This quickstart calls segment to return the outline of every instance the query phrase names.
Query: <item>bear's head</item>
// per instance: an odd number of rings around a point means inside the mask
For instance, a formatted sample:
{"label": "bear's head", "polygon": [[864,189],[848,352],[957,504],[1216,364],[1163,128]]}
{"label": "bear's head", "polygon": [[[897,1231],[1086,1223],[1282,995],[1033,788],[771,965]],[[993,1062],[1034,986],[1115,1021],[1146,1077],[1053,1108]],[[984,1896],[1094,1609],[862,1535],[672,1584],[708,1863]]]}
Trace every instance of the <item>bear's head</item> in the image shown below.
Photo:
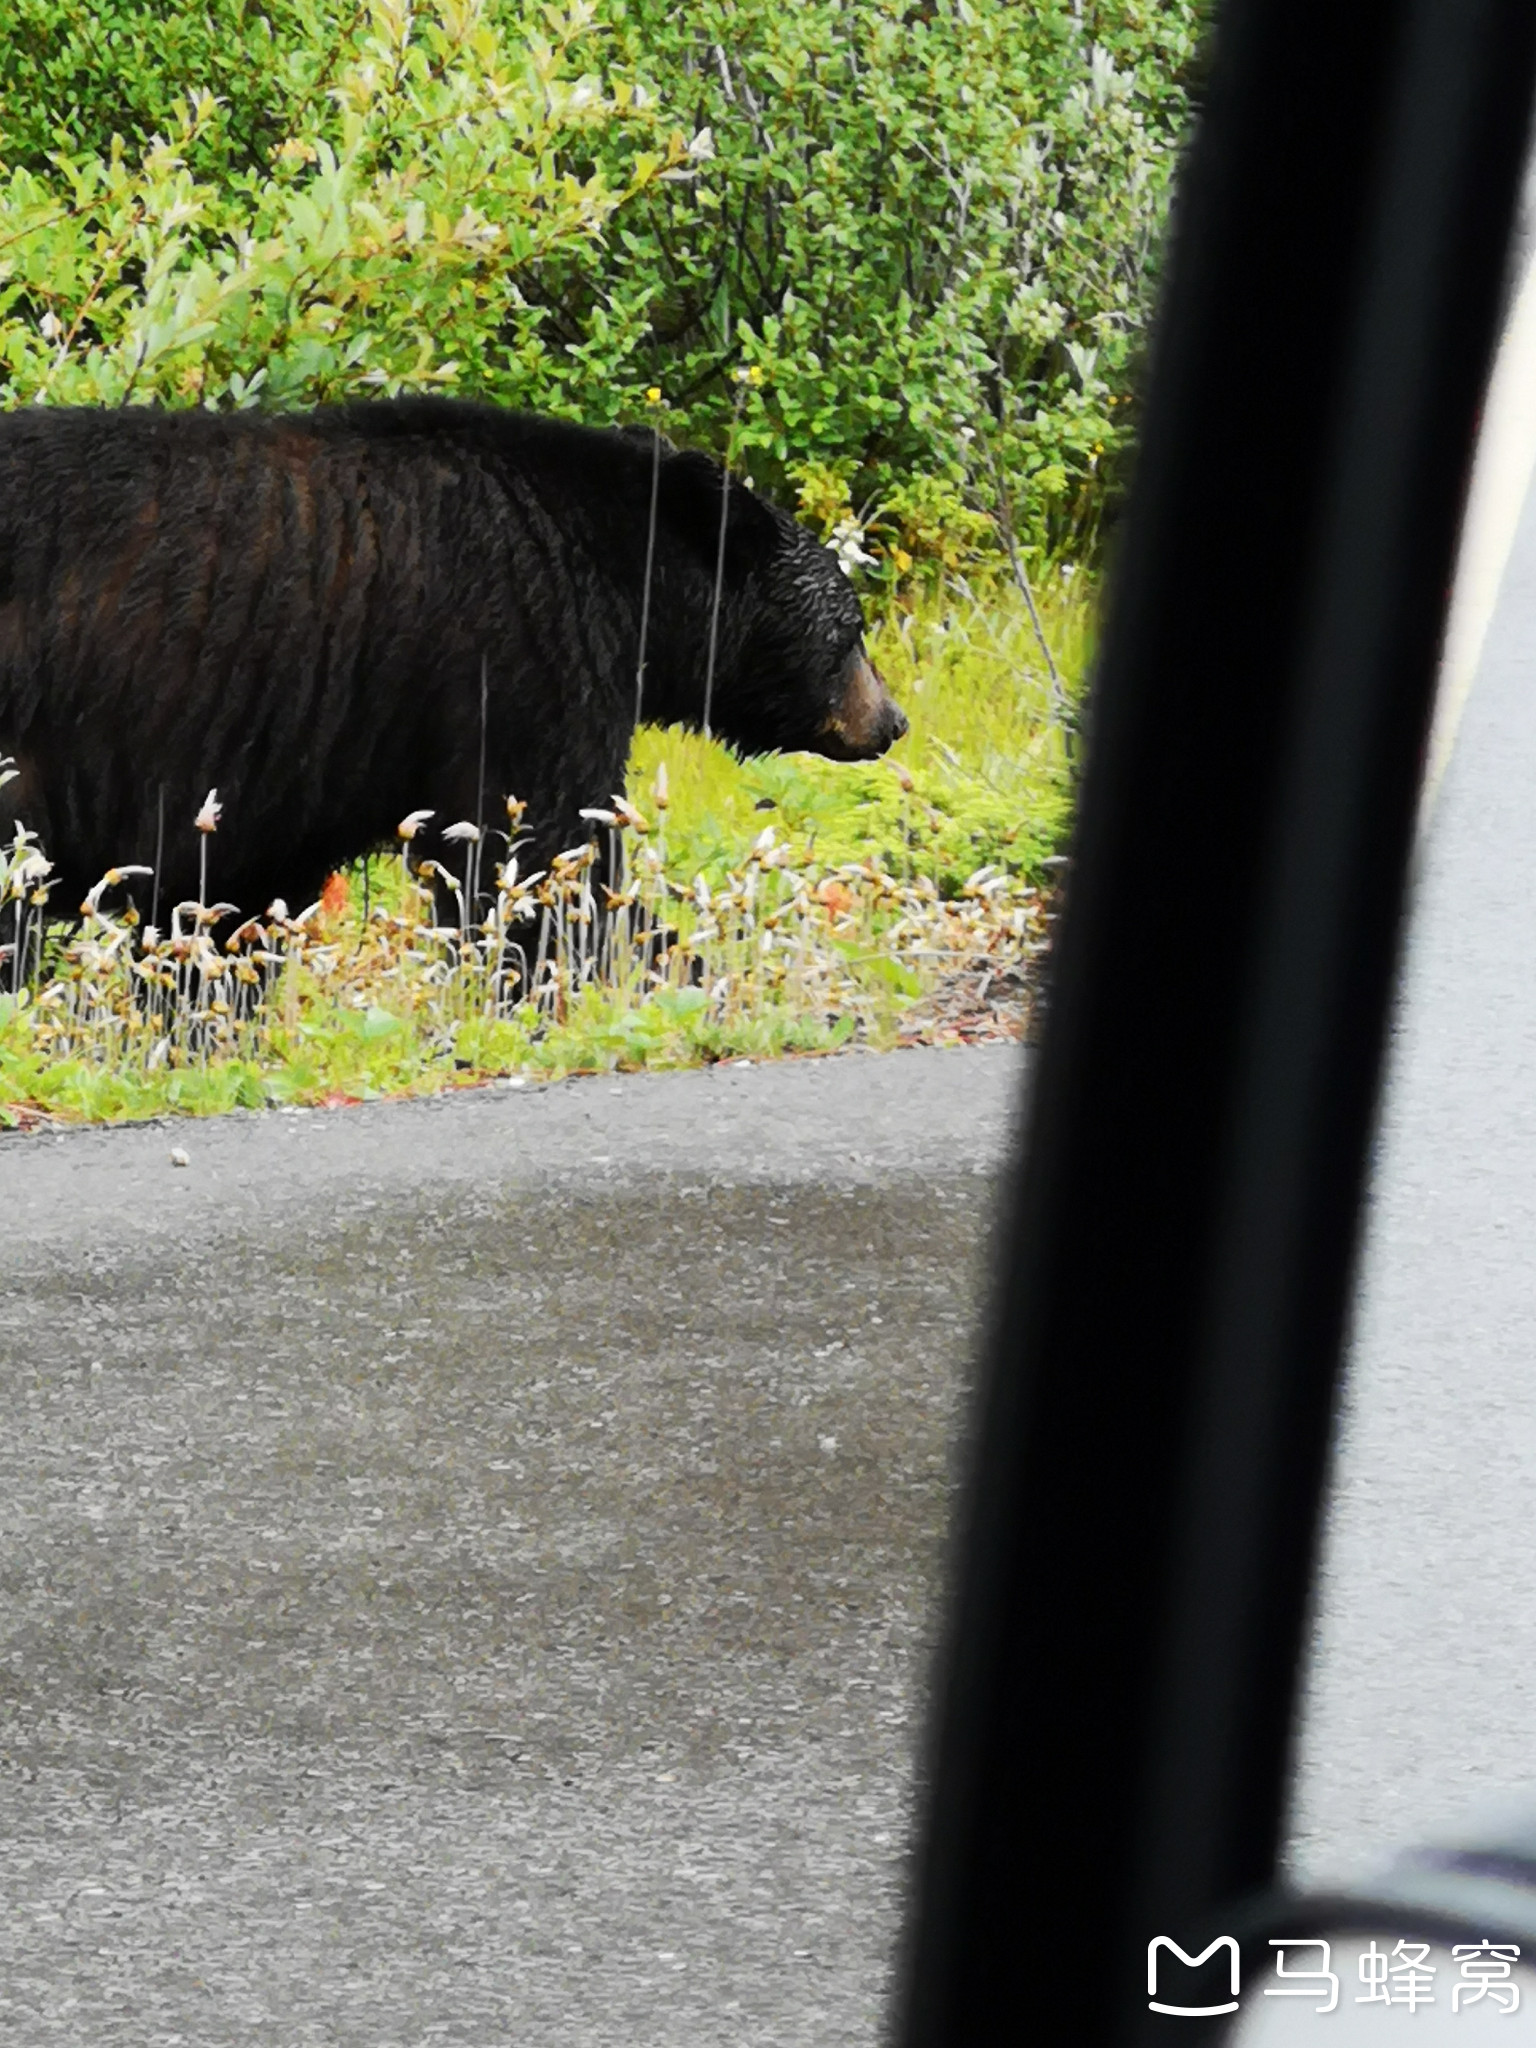
{"label": "bear's head", "polygon": [[[871,759],[883,753],[908,730],[908,721],[871,662],[865,648],[863,609],[835,555],[789,516],[733,478],[726,502],[725,550],[716,664],[709,715],[712,731],[742,753],[803,750],[846,761]],[[658,482],[661,523],[681,541],[691,560],[690,641],[697,647],[699,571],[704,572],[705,603],[713,592],[725,479],[722,466],[698,452],[668,453]],[[695,656],[687,661],[686,704],[671,706],[668,715],[702,721],[702,675]]]}

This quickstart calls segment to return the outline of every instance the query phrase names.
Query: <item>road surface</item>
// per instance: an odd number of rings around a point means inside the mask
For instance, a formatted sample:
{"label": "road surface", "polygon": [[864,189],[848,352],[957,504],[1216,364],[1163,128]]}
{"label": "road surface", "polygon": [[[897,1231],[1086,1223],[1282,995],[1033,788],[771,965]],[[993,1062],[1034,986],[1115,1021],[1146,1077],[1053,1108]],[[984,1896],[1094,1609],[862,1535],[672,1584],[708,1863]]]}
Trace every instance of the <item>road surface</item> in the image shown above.
{"label": "road surface", "polygon": [[453,2043],[545,2048],[874,2043],[897,1908],[918,1708],[992,1198],[1021,1086],[1020,1054],[1002,1046],[484,1092],[427,1103],[0,1142],[0,1565],[0,2038],[22,2048]]}
{"label": "road surface", "polygon": [[1536,1792],[1536,495],[1526,505],[1456,745],[1427,831],[1395,1036],[1319,1611],[1318,1647],[1302,1741],[1292,1858],[1302,1874],[1357,1871],[1396,1843],[1487,1802]]}

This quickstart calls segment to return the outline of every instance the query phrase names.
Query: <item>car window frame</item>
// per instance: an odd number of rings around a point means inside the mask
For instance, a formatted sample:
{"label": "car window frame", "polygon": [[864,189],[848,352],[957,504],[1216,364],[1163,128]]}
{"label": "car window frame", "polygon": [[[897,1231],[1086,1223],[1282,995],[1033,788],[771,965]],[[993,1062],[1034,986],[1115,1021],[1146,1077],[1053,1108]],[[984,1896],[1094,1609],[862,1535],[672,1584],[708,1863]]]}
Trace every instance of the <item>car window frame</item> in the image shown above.
{"label": "car window frame", "polygon": [[1118,2045],[1156,2036],[1142,1977],[1149,1937],[1197,1938],[1276,1879],[1323,1488],[1440,642],[1481,396],[1492,357],[1536,75],[1536,12],[1507,0],[1230,0],[1217,21],[1200,124],[1179,189],[1134,484],[1118,548],[1087,724],[1087,764],[1046,1026],[1030,1072],[1025,1144],[997,1228],[995,1320],[976,1406],[934,1702],[893,2029],[903,2048],[1043,2039]]}

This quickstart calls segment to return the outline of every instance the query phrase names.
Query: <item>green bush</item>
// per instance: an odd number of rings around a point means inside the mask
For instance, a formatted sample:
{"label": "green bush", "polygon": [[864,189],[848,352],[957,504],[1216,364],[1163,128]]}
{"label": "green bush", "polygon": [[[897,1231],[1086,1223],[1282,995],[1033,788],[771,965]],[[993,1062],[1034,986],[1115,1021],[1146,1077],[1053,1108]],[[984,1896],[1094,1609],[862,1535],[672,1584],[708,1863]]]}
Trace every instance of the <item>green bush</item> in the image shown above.
{"label": "green bush", "polygon": [[337,66],[324,109],[310,105],[262,172],[232,173],[222,185],[197,177],[191,164],[210,147],[222,114],[206,91],[186,104],[172,132],[133,158],[116,137],[105,152],[57,153],[46,173],[18,164],[0,186],[0,375],[5,401],[307,403],[359,390],[445,384],[502,391],[519,381],[518,280],[565,245],[597,237],[614,208],[664,168],[667,158],[635,151],[617,189],[599,167],[578,178],[564,161],[584,130],[621,117],[624,99],[573,73],[568,51],[582,24],[579,15],[551,17],[551,35],[508,46],[475,6],[448,1],[414,15],[403,0],[377,0]]}
{"label": "green bush", "polygon": [[1092,546],[1127,421],[1175,150],[1185,119],[1200,0],[694,0],[580,0],[558,11],[526,0],[384,0],[342,9],[307,1],[104,1],[89,18],[69,0],[15,0],[0,52],[0,401],[307,403],[362,389],[435,384],[597,421],[653,416],[681,439],[723,448],[778,495],[832,498],[851,550],[894,578],[902,557],[940,562],[985,548],[1001,490],[1029,548],[1077,552]]}
{"label": "green bush", "polygon": [[11,163],[42,170],[55,152],[107,154],[114,136],[122,136],[132,156],[178,127],[188,96],[208,92],[219,98],[225,111],[217,136],[198,145],[193,168],[223,178],[233,166],[260,172],[301,117],[301,110],[321,99],[338,63],[349,13],[313,7],[301,0],[267,0],[259,9],[243,0],[206,0],[198,7],[143,0],[100,0],[84,9],[74,0],[8,0],[6,26],[0,38],[0,151]]}
{"label": "green bush", "polygon": [[[999,459],[1028,539],[1060,549],[1090,540],[1100,510],[1105,462],[1120,445],[1150,293],[1197,22],[1189,0],[1085,6],[1047,0],[701,0],[681,11],[660,0],[609,0],[603,11],[612,65],[653,88],[714,151],[690,176],[657,183],[622,213],[600,248],[548,266],[537,293],[557,335],[578,345],[597,312],[632,342],[632,387],[654,382],[675,401],[688,432],[735,443],[750,470],[775,480],[811,461],[841,476],[860,521],[890,508],[893,491],[942,478],[988,512],[997,509],[991,459]],[[727,377],[739,363],[763,373],[742,399]]]}

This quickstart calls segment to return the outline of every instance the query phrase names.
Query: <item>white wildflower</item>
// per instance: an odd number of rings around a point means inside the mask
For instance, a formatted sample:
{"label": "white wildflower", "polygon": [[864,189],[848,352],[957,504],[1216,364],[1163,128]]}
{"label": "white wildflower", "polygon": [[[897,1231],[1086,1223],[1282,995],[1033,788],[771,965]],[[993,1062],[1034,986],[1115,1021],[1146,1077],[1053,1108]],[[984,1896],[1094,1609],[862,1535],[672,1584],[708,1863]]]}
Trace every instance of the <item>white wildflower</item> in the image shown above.
{"label": "white wildflower", "polygon": [[865,530],[855,516],[849,515],[840,521],[834,529],[830,538],[829,545],[845,574],[852,576],[856,568],[873,566],[876,558],[864,548]]}

